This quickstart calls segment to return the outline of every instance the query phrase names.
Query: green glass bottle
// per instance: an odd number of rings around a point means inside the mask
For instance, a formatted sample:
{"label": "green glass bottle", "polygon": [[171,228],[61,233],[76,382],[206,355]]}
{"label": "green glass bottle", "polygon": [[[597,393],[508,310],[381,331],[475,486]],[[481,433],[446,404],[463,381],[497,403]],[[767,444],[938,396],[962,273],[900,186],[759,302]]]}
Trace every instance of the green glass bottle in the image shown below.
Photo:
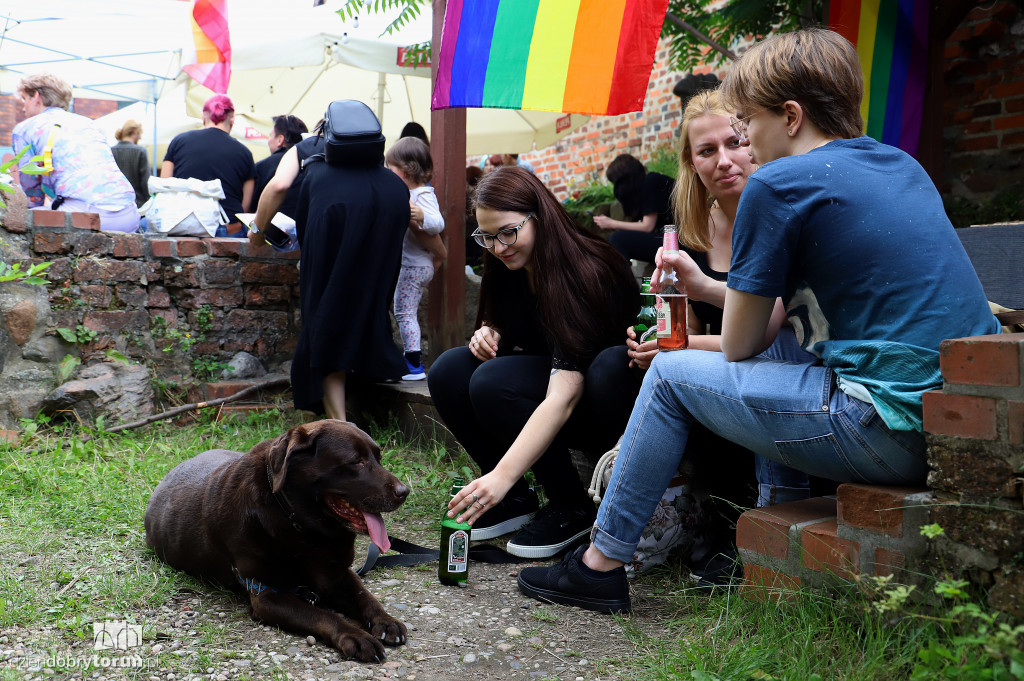
{"label": "green glass bottle", "polygon": [[657,318],[657,314],[655,304],[655,295],[650,291],[651,281],[651,277],[644,277],[641,286],[641,307],[638,313],[636,322],[634,325],[634,331],[638,341],[645,332],[652,328],[656,328]]}
{"label": "green glass bottle", "polygon": [[[455,518],[447,517],[448,510],[446,506],[442,515],[440,539],[440,552],[438,574],[439,580],[442,584],[456,586],[466,586],[468,578],[468,554],[471,531],[471,526],[467,523],[458,523]],[[454,497],[464,486],[464,481],[460,478],[456,478],[451,490],[450,499]]]}

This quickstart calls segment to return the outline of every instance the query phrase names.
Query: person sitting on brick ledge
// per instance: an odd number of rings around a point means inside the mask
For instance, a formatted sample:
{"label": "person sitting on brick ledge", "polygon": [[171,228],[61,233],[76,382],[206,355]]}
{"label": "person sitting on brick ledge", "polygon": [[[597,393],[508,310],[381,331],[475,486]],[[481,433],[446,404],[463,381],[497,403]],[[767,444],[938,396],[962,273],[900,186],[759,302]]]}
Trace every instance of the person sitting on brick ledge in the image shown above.
{"label": "person sitting on brick ledge", "polygon": [[23,77],[16,88],[26,119],[16,125],[12,133],[12,147],[16,153],[26,147],[30,147],[29,155],[21,161],[23,169],[30,165],[40,167],[41,174],[19,173],[19,183],[27,196],[29,207],[35,210],[98,213],[102,231],[138,232],[140,218],[133,188],[116,164],[103,132],[89,118],[67,111],[72,99],[72,88],[68,82],[53,74],[41,73]]}
{"label": "person sitting on brick ledge", "polygon": [[[876,484],[923,485],[927,470],[921,411],[922,393],[941,386],[938,349],[942,339],[997,333],[998,325],[971,264],[943,210],[941,199],[922,167],[906,153],[862,135],[863,77],[855,48],[839,34],[818,28],[772,36],[750,48],[732,67],[723,84],[723,96],[736,113],[733,127],[760,168],[747,181],[734,226],[732,262],[727,285],[720,353],[695,351],[660,353],[644,379],[589,543],[550,568],[525,568],[517,578],[521,592],[534,598],[605,612],[628,611],[631,607],[623,564],[631,559],[642,531],[680,461],[691,428],[698,424],[765,457],[832,480]],[[807,364],[755,357],[772,343],[788,315],[804,348],[819,359]]]}

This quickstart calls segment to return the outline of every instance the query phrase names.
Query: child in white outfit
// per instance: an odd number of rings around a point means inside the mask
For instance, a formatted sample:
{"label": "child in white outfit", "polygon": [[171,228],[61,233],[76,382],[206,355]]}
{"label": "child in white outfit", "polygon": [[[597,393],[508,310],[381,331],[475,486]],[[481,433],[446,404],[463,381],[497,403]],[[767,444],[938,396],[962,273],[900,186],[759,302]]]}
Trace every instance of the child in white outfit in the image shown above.
{"label": "child in white outfit", "polygon": [[404,181],[410,191],[411,220],[403,244],[402,265],[394,296],[394,311],[402,338],[409,373],[403,376],[403,380],[421,380],[425,378],[421,355],[421,336],[417,313],[422,296],[436,269],[445,260],[447,252],[439,233],[444,230],[444,222],[433,188],[427,185],[431,178],[433,165],[429,147],[419,138],[409,137],[399,139],[386,154],[386,165]]}

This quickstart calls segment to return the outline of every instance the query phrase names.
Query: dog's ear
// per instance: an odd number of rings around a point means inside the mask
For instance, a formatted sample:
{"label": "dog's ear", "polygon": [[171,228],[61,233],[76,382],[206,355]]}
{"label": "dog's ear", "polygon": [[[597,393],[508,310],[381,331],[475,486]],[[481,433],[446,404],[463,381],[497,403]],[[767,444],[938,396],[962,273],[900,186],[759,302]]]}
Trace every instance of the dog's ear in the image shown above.
{"label": "dog's ear", "polygon": [[294,427],[274,440],[267,455],[270,474],[272,492],[276,493],[280,491],[284,483],[290,458],[294,452],[311,446],[313,442],[316,423]]}

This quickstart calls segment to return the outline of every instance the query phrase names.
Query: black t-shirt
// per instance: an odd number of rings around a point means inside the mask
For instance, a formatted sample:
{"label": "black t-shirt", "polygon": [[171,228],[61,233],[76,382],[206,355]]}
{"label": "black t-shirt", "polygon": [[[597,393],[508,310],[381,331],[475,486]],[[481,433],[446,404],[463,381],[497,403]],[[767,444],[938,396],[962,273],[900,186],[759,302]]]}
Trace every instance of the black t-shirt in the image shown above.
{"label": "black t-shirt", "polygon": [[[274,176],[287,149],[280,148],[268,157],[255,164],[256,177],[251,208],[254,213],[262,194],[269,182]],[[299,191],[302,182],[297,178],[289,189],[278,211],[294,219],[297,211]]]}
{"label": "black t-shirt", "polygon": [[634,218],[638,220],[649,214],[654,213],[658,214],[657,222],[653,233],[662,233],[664,225],[674,224],[671,197],[675,182],[672,178],[656,172],[648,172],[644,180],[643,193],[640,204],[641,214]]}
{"label": "black t-shirt", "polygon": [[[723,309],[711,304],[690,299],[690,306],[703,325],[708,328],[708,333],[712,335],[720,335],[722,327]],[[705,275],[717,281],[725,282],[728,278],[728,272],[721,272],[711,269],[706,252],[697,251],[683,247],[682,249],[691,257]]]}
{"label": "black t-shirt", "polygon": [[242,212],[242,191],[244,182],[255,177],[255,165],[252,154],[247,147],[219,128],[211,127],[185,132],[175,136],[168,147],[164,160],[174,164],[173,176],[179,178],[195,178],[205,181],[217,179],[221,181],[225,197],[220,203],[230,222],[238,222],[236,214]]}
{"label": "black t-shirt", "polygon": [[[607,287],[608,298],[603,305],[597,306],[593,313],[602,317],[600,326],[602,330],[600,337],[591,339],[588,348],[580,355],[576,355],[561,346],[542,322],[537,296],[529,290],[528,276],[525,270],[509,271],[499,264],[489,263],[494,269],[485,276],[499,276],[493,287],[496,319],[486,321],[500,331],[499,356],[520,352],[530,355],[551,355],[553,368],[585,373],[596,356],[606,348],[621,344],[625,329],[634,322],[639,303],[638,287],[624,288]],[[618,265],[628,271],[629,263],[623,259]],[[609,281],[621,280],[621,278],[609,277]]]}

